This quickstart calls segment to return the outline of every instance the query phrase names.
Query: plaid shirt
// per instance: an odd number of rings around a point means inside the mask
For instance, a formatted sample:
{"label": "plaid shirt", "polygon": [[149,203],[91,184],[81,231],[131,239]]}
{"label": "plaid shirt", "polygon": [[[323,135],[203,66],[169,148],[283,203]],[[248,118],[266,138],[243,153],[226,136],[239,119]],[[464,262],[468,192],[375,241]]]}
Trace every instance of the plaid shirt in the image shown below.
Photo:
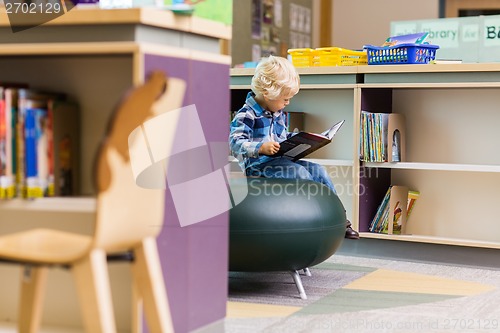
{"label": "plaid shirt", "polygon": [[249,91],[245,103],[235,116],[230,125],[230,130],[229,143],[232,155],[238,159],[239,164],[243,171],[253,166],[267,162],[273,158],[266,155],[260,155],[258,152],[263,143],[271,141],[271,134],[274,141],[281,142],[285,140],[292,133],[287,132],[286,117],[282,110],[273,113],[262,108],[255,100],[255,94]]}

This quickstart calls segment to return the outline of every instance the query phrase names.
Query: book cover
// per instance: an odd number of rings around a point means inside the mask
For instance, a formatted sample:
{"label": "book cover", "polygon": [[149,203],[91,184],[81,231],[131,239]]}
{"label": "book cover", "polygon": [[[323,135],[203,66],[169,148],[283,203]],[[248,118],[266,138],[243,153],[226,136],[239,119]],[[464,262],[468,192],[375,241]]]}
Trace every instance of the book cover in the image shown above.
{"label": "book cover", "polygon": [[280,143],[280,150],[273,156],[282,156],[290,159],[294,161],[298,160],[306,156],[324,146],[330,143],[337,132],[341,127],[345,121],[342,120],[323,132],[319,134],[302,131],[292,136],[286,140]]}
{"label": "book cover", "polygon": [[[17,195],[24,198],[28,197],[27,176],[27,160],[26,151],[27,151],[25,134],[27,133],[25,128],[27,110],[32,109],[40,109],[47,110],[49,101],[52,99],[64,99],[66,95],[55,93],[46,92],[30,89],[18,89],[18,104],[16,130],[16,181]],[[34,187],[38,188],[39,185],[34,185],[32,178],[30,180],[30,188]],[[34,191],[30,197],[38,197],[38,194],[34,194],[37,190]],[[35,149],[36,154],[36,139],[35,141],[35,146],[29,149]],[[32,155],[27,158],[36,158],[36,155]],[[30,164],[34,161],[30,160]]]}
{"label": "book cover", "polygon": [[7,155],[7,147],[9,143],[6,136],[7,127],[7,123],[5,106],[4,95],[4,91],[3,87],[0,87],[0,199],[6,198],[7,194],[7,190],[9,186],[7,176],[7,162],[8,164]]}
{"label": "book cover", "polygon": [[407,215],[407,223],[409,219],[412,211],[414,207],[416,201],[419,197],[420,196],[420,192],[419,191],[411,190],[408,193]]}
{"label": "book cover", "polygon": [[29,199],[39,197],[43,197],[43,192],[39,170],[40,168],[38,155],[44,152],[39,152],[38,147],[38,142],[40,134],[40,126],[39,124],[41,116],[47,110],[33,108],[29,108],[25,110],[24,128],[25,166],[25,197]]}
{"label": "book cover", "polygon": [[410,215],[421,192],[414,190],[409,190],[403,186],[399,186],[391,185],[388,189],[370,225],[369,230],[370,232],[390,234],[406,234],[406,225],[409,219]]}
{"label": "book cover", "polygon": [[0,83],[0,88],[3,93],[2,104],[3,102],[3,108],[4,132],[3,139],[5,144],[2,150],[4,162],[4,172],[0,180],[0,197],[9,199],[12,198],[16,195],[15,179],[16,161],[16,134],[17,112],[18,99],[17,98],[17,90],[20,88],[26,88],[28,84],[9,82]]}
{"label": "book cover", "polygon": [[379,229],[382,225],[384,218],[383,219],[384,213],[388,210],[387,206],[389,201],[391,189],[391,187],[389,187],[385,194],[383,199],[377,210],[377,211],[369,227],[369,231],[374,232],[379,232],[380,229]]}
{"label": "book cover", "polygon": [[421,44],[425,43],[429,34],[428,32],[417,32],[419,33],[408,34],[388,37],[382,46],[391,46],[405,44]]}

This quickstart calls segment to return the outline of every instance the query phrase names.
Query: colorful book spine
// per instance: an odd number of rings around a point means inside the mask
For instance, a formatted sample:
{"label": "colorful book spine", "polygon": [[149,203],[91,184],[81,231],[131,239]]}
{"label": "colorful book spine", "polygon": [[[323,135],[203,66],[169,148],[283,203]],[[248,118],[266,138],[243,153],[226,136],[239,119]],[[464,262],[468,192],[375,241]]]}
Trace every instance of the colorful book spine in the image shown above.
{"label": "colorful book spine", "polygon": [[25,128],[24,132],[25,154],[25,168],[26,190],[25,197],[29,199],[39,197],[43,197],[43,191],[41,179],[39,176],[39,160],[38,156],[39,152],[38,150],[39,132],[39,125],[36,123],[40,121],[40,118],[39,114],[45,110],[39,109],[27,109],[25,112]]}
{"label": "colorful book spine", "polygon": [[[374,233],[395,234],[405,234],[405,227],[409,219],[416,202],[420,195],[420,192],[415,190],[409,190],[404,187],[398,186],[390,186],[378,208],[376,213],[369,226],[369,231]],[[402,206],[402,203],[406,201],[406,207]],[[406,214],[404,219],[402,214]]]}
{"label": "colorful book spine", "polygon": [[16,193],[16,180],[15,182],[17,164],[16,160],[17,156],[16,146],[17,147],[16,133],[17,117],[17,88],[6,87],[4,91],[5,121],[5,135],[6,145],[5,154],[6,162],[5,175],[3,179],[2,194],[4,198],[9,199],[15,197]]}
{"label": "colorful book spine", "polygon": [[62,94],[55,94],[36,91],[22,87],[10,86],[6,89],[0,84],[0,102],[0,199],[7,198],[20,197],[29,199],[57,195],[75,195],[79,193],[79,159],[79,112],[77,103],[68,99]]}
{"label": "colorful book spine", "polygon": [[5,104],[4,95],[4,91],[2,87],[0,87],[0,199],[6,198],[9,185],[8,182],[7,169],[8,160],[7,158],[8,154],[7,147],[11,143],[7,141],[7,128],[8,124],[6,116]]}
{"label": "colorful book spine", "polygon": [[[363,111],[361,112],[360,131],[360,160],[367,162],[399,162],[404,161],[404,118],[402,115],[393,113],[374,113]],[[394,148],[397,152],[397,159],[392,155]],[[397,136],[398,140],[394,140],[394,136],[397,131]]]}

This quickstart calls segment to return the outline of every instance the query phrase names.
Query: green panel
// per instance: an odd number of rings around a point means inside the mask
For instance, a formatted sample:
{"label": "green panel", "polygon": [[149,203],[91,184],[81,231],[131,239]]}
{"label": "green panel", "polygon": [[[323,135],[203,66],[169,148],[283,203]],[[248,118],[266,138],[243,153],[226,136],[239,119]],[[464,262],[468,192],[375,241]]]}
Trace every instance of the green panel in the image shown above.
{"label": "green panel", "polygon": [[227,25],[232,25],[232,0],[205,0],[196,5],[196,9],[194,13],[197,16],[208,19],[216,21],[221,22]]}
{"label": "green panel", "polygon": [[[193,15],[215,21],[223,23],[227,25],[232,25],[232,0],[201,0],[195,6],[195,10]],[[172,5],[172,0],[164,0],[164,5]]]}
{"label": "green panel", "polygon": [[309,74],[307,75],[301,75],[301,84],[356,84],[356,74],[330,74],[332,75],[324,74]]}
{"label": "green panel", "polygon": [[500,72],[471,72],[467,73],[463,72],[451,72],[447,73],[439,72],[435,72],[431,73],[384,73],[364,74],[364,82],[373,84],[374,83],[446,83],[469,82],[500,82]]}
{"label": "green panel", "polygon": [[[300,75],[301,85],[314,84],[356,84],[356,80],[357,76],[356,74],[307,74],[305,75],[304,74]],[[231,76],[230,81],[230,85],[249,85],[251,81],[252,77],[251,75],[246,76]]]}
{"label": "green panel", "polygon": [[231,76],[230,79],[230,85],[250,85],[251,83],[252,76]]}
{"label": "green panel", "polygon": [[377,270],[377,268],[372,267],[358,266],[346,264],[326,262],[327,261],[313,267],[316,269],[331,270],[336,271],[357,272],[372,272]]}
{"label": "green panel", "polygon": [[473,63],[500,62],[500,15],[480,15],[476,16],[453,18],[445,18],[425,20],[416,20],[391,22],[391,36],[400,35],[418,32],[429,32],[428,39],[430,43],[440,46],[436,54],[436,58],[441,59],[460,59],[465,63]]}
{"label": "green panel", "polygon": [[324,297],[312,304],[303,308],[294,315],[329,314],[335,313],[367,311],[372,310],[421,304],[442,301],[457,298],[463,296],[414,293],[391,292],[385,291],[372,291],[358,290],[340,289]]}

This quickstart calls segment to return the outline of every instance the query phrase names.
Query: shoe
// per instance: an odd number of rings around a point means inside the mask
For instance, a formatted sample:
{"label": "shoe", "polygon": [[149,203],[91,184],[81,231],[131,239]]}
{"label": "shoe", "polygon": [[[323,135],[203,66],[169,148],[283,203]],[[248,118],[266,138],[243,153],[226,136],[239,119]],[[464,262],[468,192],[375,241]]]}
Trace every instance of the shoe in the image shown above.
{"label": "shoe", "polygon": [[359,233],[353,229],[352,230],[352,225],[350,221],[348,220],[347,219],[346,225],[346,229],[345,238],[352,239],[359,239]]}

